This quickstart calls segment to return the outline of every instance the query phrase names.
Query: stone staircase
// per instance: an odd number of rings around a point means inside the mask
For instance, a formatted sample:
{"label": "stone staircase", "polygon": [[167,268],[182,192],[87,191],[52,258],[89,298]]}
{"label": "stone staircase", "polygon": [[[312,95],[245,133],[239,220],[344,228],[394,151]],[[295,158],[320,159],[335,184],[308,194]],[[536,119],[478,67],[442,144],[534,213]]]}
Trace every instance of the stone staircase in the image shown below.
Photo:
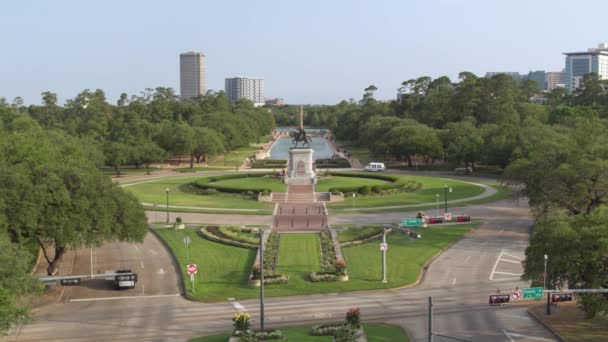
{"label": "stone staircase", "polygon": [[326,198],[325,193],[315,193],[313,185],[290,185],[288,189],[287,193],[273,193],[272,202],[278,202],[275,211],[273,219],[273,230],[280,232],[300,232],[321,231],[328,227],[327,211],[323,202],[317,200]]}

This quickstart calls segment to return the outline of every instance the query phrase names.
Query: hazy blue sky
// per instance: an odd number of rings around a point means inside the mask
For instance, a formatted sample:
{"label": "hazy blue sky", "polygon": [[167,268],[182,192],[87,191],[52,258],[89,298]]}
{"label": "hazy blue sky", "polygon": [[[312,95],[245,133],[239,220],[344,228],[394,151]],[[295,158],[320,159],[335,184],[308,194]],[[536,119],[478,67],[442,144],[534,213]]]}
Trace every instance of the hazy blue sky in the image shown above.
{"label": "hazy blue sky", "polygon": [[213,1],[60,1],[42,1],[14,0],[1,3],[0,28],[2,43],[0,50],[0,95],[10,100],[21,95],[27,103],[40,103],[40,93],[47,90],[57,92],[62,102],[85,89],[103,89],[113,103],[121,92],[137,94],[147,87],[168,86],[179,92],[179,53],[191,50],[204,52],[207,57],[207,87],[223,91],[224,78],[236,75],[265,77],[266,97],[282,97],[289,103],[336,103],[343,99],[360,98],[364,88],[371,84],[378,86],[378,99],[391,99],[402,81],[424,75],[435,77],[446,75],[454,80],[463,69],[481,75],[488,71],[562,70],[564,62],[562,52],[584,50],[608,39],[607,25],[608,1],[514,0],[406,0],[396,1],[314,0],[292,1],[283,0]]}

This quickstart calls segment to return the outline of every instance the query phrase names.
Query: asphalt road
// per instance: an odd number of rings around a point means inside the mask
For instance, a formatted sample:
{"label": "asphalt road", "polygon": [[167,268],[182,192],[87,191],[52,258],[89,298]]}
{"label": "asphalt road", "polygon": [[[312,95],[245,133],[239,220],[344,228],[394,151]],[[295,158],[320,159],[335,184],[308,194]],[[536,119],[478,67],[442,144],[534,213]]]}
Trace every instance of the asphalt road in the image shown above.
{"label": "asphalt road", "polygon": [[[434,304],[434,333],[477,341],[553,341],[555,337],[527,315],[521,303],[503,307],[491,307],[487,305],[488,295],[499,289],[504,293],[527,286],[517,278],[522,271],[520,262],[527,244],[531,222],[525,202],[503,201],[487,205],[466,207],[461,210],[484,221],[481,227],[461,240],[434,260],[420,284],[414,287],[403,289],[277,298],[268,298],[265,303],[266,326],[273,327],[318,323],[343,319],[345,312],[352,307],[360,307],[364,321],[383,321],[404,326],[414,341],[426,341],[428,296],[432,296]],[[101,284],[66,289],[60,301],[37,309],[32,323],[12,331],[7,341],[182,341],[195,336],[222,332],[231,330],[231,317],[236,310],[246,310],[252,314],[254,325],[258,324],[259,302],[255,300],[231,301],[216,303],[200,303],[188,301],[179,296],[177,272],[168,252],[153,235],[149,234],[143,244],[108,244],[94,251],[94,270],[99,273],[116,268],[138,269],[140,280],[136,289],[127,291],[114,291]],[[379,214],[333,216],[333,222],[384,222],[397,221],[406,214],[385,213]],[[72,273],[90,272],[90,250],[82,250],[75,254]],[[437,335],[434,341],[450,341]]]}

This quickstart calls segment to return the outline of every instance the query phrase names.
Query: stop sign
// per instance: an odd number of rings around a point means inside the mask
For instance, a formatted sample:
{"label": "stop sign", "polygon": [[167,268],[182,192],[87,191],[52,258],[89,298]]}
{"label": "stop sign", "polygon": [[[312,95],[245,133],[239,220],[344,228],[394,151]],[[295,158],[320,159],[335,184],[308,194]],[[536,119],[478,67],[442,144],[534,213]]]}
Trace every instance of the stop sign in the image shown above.
{"label": "stop sign", "polygon": [[188,274],[196,274],[197,272],[197,265],[195,264],[188,264],[187,266],[187,270]]}

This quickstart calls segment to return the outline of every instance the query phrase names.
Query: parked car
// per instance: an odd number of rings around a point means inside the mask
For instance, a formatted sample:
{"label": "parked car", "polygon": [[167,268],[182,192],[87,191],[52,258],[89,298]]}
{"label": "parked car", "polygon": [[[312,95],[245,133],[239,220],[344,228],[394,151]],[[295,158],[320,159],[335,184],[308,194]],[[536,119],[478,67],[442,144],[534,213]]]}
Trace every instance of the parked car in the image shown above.
{"label": "parked car", "polygon": [[460,167],[455,169],[454,168],[454,172],[461,173],[467,173],[467,174],[472,172],[472,168],[470,167]]}
{"label": "parked car", "polygon": [[377,172],[381,172],[385,171],[385,167],[384,163],[375,162],[371,162],[364,168],[366,172],[367,171],[373,172],[373,171]]}

